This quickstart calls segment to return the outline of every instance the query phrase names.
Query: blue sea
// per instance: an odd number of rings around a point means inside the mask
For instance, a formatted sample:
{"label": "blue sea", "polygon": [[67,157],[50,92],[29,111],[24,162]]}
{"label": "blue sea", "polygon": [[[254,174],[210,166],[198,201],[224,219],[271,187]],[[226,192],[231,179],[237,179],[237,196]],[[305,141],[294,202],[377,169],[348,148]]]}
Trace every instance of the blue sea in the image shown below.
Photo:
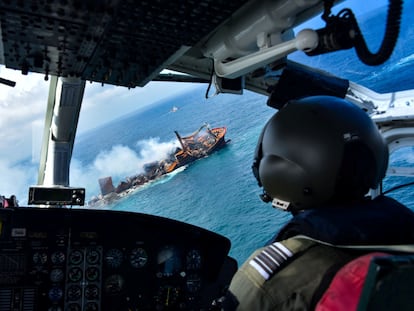
{"label": "blue sea", "polygon": [[[75,170],[87,176],[87,199],[99,194],[98,178],[112,176],[115,185],[123,179],[138,172],[145,161],[156,160],[176,143],[175,130],[184,135],[189,134],[206,122],[212,127],[227,126],[227,138],[232,140],[228,146],[209,156],[146,185],[113,204],[105,206],[106,209],[138,212],[164,216],[193,224],[224,235],[232,241],[231,254],[240,264],[255,249],[270,239],[289,218],[289,214],[275,210],[268,204],[263,203],[259,198],[261,191],[251,171],[252,158],[258,136],[264,124],[276,111],[266,105],[267,97],[246,91],[243,96],[223,94],[205,99],[206,85],[195,85],[193,90],[159,102],[144,110],[140,110],[77,137],[73,155]],[[369,67],[360,63],[353,50],[312,58],[294,54],[293,59],[326,70],[371,88],[378,92],[386,92],[414,88],[414,59],[412,19],[405,9],[402,31],[398,44],[391,59],[380,67]],[[382,10],[368,16],[361,27],[367,34],[367,39],[375,44],[383,35],[383,29],[379,29],[376,35],[375,25],[384,25],[385,14]],[[414,201],[411,195],[412,188],[405,188],[392,194],[414,209]],[[399,183],[404,179],[392,177],[385,182],[389,186]],[[100,166],[100,172],[105,172],[105,176],[93,174],[95,166]],[[407,161],[398,154],[392,161]],[[70,179],[75,181],[80,177],[74,176]],[[175,112],[171,111],[173,107],[179,108]]]}

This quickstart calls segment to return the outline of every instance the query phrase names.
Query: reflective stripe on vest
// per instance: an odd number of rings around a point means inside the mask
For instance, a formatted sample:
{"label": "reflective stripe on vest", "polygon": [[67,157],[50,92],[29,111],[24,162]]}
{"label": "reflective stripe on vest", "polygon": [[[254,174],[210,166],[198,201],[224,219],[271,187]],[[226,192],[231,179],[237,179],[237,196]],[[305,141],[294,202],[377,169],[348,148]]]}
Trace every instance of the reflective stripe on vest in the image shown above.
{"label": "reflective stripe on vest", "polygon": [[250,260],[249,264],[266,280],[268,280],[278,269],[281,265],[283,263],[293,256],[293,253],[289,249],[279,242],[274,243],[269,245],[262,249],[255,257]]}

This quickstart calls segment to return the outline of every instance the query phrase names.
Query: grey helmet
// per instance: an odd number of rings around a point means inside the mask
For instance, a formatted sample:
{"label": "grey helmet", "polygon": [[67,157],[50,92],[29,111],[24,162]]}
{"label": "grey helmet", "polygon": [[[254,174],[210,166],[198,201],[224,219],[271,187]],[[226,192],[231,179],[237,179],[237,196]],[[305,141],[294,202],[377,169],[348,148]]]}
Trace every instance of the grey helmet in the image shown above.
{"label": "grey helmet", "polygon": [[329,96],[313,96],[289,102],[274,115],[266,124],[261,134],[256,148],[253,166],[253,173],[264,191],[261,199],[268,202],[273,201],[273,205],[292,212],[305,209],[314,208],[332,202],[342,202],[358,200],[364,197],[370,188],[375,190],[385,175],[388,163],[388,148],[376,125],[364,111],[355,105],[340,98]]}

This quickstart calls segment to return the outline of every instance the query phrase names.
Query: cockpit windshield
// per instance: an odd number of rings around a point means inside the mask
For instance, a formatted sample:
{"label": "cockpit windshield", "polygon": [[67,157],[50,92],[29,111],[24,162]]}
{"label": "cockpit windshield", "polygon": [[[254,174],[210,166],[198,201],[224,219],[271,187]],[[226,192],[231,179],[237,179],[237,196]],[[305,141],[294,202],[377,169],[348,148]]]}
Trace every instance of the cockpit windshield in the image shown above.
{"label": "cockpit windshield", "polygon": [[[264,242],[276,226],[283,224],[290,216],[275,214],[271,208],[255,207],[262,204],[258,197],[258,188],[250,169],[255,145],[265,120],[276,112],[273,108],[266,106],[267,97],[246,90],[243,96],[227,94],[205,97],[209,85],[180,82],[151,82],[144,88],[130,89],[87,82],[71,161],[70,186],[86,188],[86,206],[93,208],[139,212],[169,217],[193,224],[228,236],[233,241],[232,254],[241,262],[254,249],[260,239]],[[3,195],[16,195],[21,205],[26,205],[28,186],[36,184],[42,143],[45,109],[45,103],[48,99],[48,84],[40,74],[22,75],[18,72],[0,67],[0,75],[17,82],[15,89],[0,84],[0,169],[2,176],[0,180],[0,190]],[[407,2],[404,6],[400,37],[391,59],[381,66],[371,67],[360,63],[353,49],[310,58],[300,51],[288,56],[290,60],[321,69],[369,88],[380,93],[390,93],[414,88],[412,73],[414,66],[412,31],[413,18],[411,14],[413,3]],[[193,132],[207,122],[210,129],[226,127],[225,146],[212,153],[208,152],[190,162],[175,162],[184,148],[174,132],[185,135]],[[361,29],[371,49],[375,50],[383,37],[386,12],[386,2],[371,1],[367,6],[357,1],[345,1],[336,11],[342,7],[351,6],[358,17]],[[391,158],[393,164],[413,167],[412,146],[408,146],[395,153]],[[384,191],[399,183],[401,178],[411,180],[412,175],[410,171],[406,177],[392,176],[385,180]],[[414,203],[407,188],[393,192],[399,198],[406,197],[405,203],[414,209]],[[304,26],[320,27],[322,23],[319,16]],[[194,141],[194,143],[214,145],[214,137],[207,141]],[[414,112],[414,101],[407,101],[404,106]],[[123,190],[115,195],[110,190],[118,187]],[[101,179],[110,185],[103,189]],[[240,230],[240,225],[247,222],[248,226]],[[383,107],[376,107],[378,113],[382,113]],[[261,228],[260,237],[255,230]],[[188,161],[187,154],[182,161]]]}

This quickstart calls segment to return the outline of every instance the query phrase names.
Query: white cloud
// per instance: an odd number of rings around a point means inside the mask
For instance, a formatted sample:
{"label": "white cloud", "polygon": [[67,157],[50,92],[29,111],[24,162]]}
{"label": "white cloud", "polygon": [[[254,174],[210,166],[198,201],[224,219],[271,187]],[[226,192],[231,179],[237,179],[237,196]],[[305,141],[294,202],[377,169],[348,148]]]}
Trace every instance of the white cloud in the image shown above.
{"label": "white cloud", "polygon": [[[5,162],[5,157],[11,163],[17,163],[32,153],[32,142],[33,136],[37,134],[32,132],[33,126],[44,123],[44,117],[46,108],[48,84],[44,81],[42,76],[37,74],[30,74],[26,76],[21,75],[18,71],[10,70],[0,67],[0,77],[15,81],[17,85],[13,88],[0,83],[0,162]],[[41,131],[38,136],[41,137],[42,133]]]}
{"label": "white cloud", "polygon": [[38,170],[37,166],[29,164],[24,165],[22,164],[18,165],[14,165],[3,160],[4,161],[0,161],[0,170],[1,174],[0,183],[0,194],[8,197],[13,194],[16,195],[20,205],[26,205],[29,186],[35,184],[37,181],[37,176]]}

